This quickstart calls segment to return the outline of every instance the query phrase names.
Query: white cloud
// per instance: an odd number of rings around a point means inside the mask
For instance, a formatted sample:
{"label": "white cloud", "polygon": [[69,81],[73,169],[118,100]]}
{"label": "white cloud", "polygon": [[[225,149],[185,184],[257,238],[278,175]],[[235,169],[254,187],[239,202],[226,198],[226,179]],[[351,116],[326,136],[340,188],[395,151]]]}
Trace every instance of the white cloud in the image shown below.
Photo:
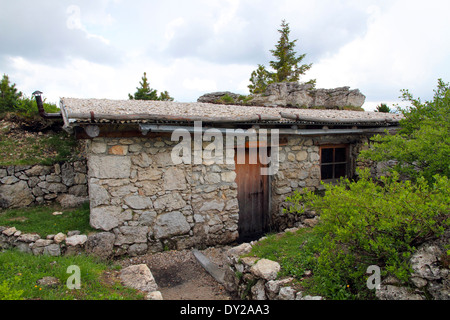
{"label": "white cloud", "polygon": [[410,1],[397,1],[385,12],[374,6],[368,8],[370,15],[366,34],[343,46],[336,54],[320,60],[313,67],[309,75],[316,78],[319,86],[330,87],[347,85],[359,88],[370,100],[379,102],[388,101],[400,101],[395,99],[399,97],[401,89],[409,89],[413,92],[418,91],[418,95],[432,94],[432,90],[438,78],[444,74],[444,69],[448,75],[450,64],[446,58],[450,55],[450,43],[444,40],[450,32],[450,25],[447,18],[447,13],[450,9],[450,2],[445,2],[430,1],[426,3]]}
{"label": "white cloud", "polygon": [[183,87],[189,90],[193,90],[201,92],[206,90],[207,91],[217,91],[217,85],[215,80],[213,79],[201,79],[197,77],[193,77],[195,78],[188,78],[184,79],[183,83]]}
{"label": "white cloud", "polygon": [[194,101],[202,94],[213,91],[230,91],[246,94],[249,76],[258,64],[267,64],[271,58],[270,51],[278,40],[278,29],[282,19],[286,19],[291,28],[291,39],[299,39],[297,53],[307,53],[306,63],[313,62],[313,67],[302,80],[316,78],[318,87],[350,86],[361,90],[367,97],[367,109],[381,102],[395,102],[400,94],[400,89],[408,88],[417,96],[431,94],[439,77],[446,79],[450,73],[450,42],[446,41],[450,30],[447,14],[450,10],[450,2],[434,0],[422,1],[328,0],[318,1],[281,0],[276,2],[259,0],[239,0],[219,1],[207,0],[150,2],[142,0],[127,1],[109,0],[90,1],[50,0],[44,3],[0,0],[0,29],[10,31],[0,33],[0,73],[6,73],[22,92],[30,93],[39,88],[52,101],[60,96],[126,98],[135,91],[143,72],[147,72],[151,86],[159,91],[167,90],[178,101]]}

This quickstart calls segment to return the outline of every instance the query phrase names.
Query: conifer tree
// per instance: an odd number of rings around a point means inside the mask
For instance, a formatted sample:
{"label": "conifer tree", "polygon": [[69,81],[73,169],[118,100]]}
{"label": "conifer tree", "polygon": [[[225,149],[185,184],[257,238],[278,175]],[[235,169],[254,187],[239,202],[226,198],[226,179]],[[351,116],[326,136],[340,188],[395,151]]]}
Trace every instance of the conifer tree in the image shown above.
{"label": "conifer tree", "polygon": [[143,80],[139,82],[140,86],[140,87],[135,88],[138,90],[133,94],[135,95],[128,94],[130,100],[152,100],[169,101],[173,101],[173,99],[166,90],[163,92],[158,96],[157,90],[151,88],[146,75],[145,71],[141,79]]}
{"label": "conifer tree", "polygon": [[12,111],[16,109],[18,101],[22,96],[22,92],[18,91],[15,84],[11,85],[8,75],[4,74],[2,79],[0,82],[0,112]]}
{"label": "conifer tree", "polygon": [[[274,71],[273,72],[267,71],[263,65],[258,65],[258,69],[252,72],[250,80],[251,84],[248,86],[251,93],[259,93],[264,92],[268,84],[282,82],[297,82],[300,80],[300,76],[303,75],[311,68],[312,64],[301,64],[306,55],[305,53],[298,56],[295,50],[297,39],[292,41],[289,40],[290,30],[289,25],[284,19],[281,25],[281,29],[277,30],[280,34],[280,38],[274,49],[270,51],[275,59],[269,62],[270,66]],[[315,85],[315,80],[312,80],[308,82]]]}

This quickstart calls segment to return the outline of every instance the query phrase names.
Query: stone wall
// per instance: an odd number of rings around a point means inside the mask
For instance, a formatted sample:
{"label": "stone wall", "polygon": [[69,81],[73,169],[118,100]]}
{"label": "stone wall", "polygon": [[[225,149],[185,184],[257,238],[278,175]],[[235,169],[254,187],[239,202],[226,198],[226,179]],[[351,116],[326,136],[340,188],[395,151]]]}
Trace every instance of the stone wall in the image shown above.
{"label": "stone wall", "polygon": [[356,174],[356,168],[361,168],[370,167],[376,173],[376,164],[357,161],[358,156],[368,139],[366,136],[352,135],[342,135],[340,136],[326,136],[309,138],[294,136],[287,136],[287,143],[279,147],[279,170],[272,178],[272,197],[271,201],[272,213],[272,223],[276,231],[282,230],[300,225],[304,219],[314,218],[312,214],[305,214],[301,216],[293,214],[285,213],[282,210],[289,207],[286,198],[294,195],[295,191],[304,192],[305,188],[315,190],[320,190],[325,187],[321,184],[320,161],[320,145],[331,145],[346,144],[349,146],[348,173]]}
{"label": "stone wall", "polygon": [[132,255],[161,251],[166,248],[175,249],[182,249],[190,247],[202,247],[234,241],[238,236],[237,228],[238,218],[237,187],[235,180],[234,165],[177,164],[172,163],[171,154],[175,142],[170,141],[170,135],[150,138],[96,138],[88,142],[88,162],[91,215],[90,223],[95,228],[115,235],[114,243],[117,256],[126,253]]}
{"label": "stone wall", "polygon": [[87,200],[88,193],[87,186],[87,170],[85,161],[77,161],[72,163],[63,163],[50,166],[38,165],[25,165],[7,166],[0,167],[0,208],[13,208],[24,207],[37,204],[43,204],[58,201],[64,207],[70,207],[79,205]]}

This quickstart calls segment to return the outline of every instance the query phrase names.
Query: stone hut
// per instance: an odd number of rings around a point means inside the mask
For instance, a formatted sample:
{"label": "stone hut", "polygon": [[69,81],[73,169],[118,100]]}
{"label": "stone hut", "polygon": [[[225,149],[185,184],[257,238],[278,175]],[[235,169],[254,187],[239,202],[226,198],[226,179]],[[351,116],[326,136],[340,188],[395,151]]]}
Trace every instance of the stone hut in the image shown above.
{"label": "stone hut", "polygon": [[336,110],[318,110],[290,108],[224,105],[201,103],[180,103],[176,102],[61,98],[61,111],[65,129],[84,141],[86,146],[91,225],[96,229],[113,234],[116,255],[127,253],[133,255],[170,249],[179,249],[229,243],[254,239],[269,231],[293,226],[300,218],[282,213],[286,197],[293,195],[294,191],[306,188],[319,188],[322,181],[331,182],[343,176],[354,177],[356,167],[362,164],[356,162],[357,154],[372,135],[396,128],[400,115]]}

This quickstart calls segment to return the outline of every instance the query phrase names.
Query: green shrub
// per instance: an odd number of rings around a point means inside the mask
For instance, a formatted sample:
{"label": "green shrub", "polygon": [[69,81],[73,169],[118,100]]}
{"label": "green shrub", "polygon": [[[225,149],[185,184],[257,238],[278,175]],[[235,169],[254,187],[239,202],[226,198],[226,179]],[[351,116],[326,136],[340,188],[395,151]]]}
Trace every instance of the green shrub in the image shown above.
{"label": "green shrub", "polygon": [[358,290],[364,290],[366,278],[365,273],[369,265],[378,265],[382,270],[382,275],[390,274],[407,283],[410,272],[408,259],[418,245],[429,239],[439,237],[450,225],[450,187],[448,177],[434,176],[435,183],[430,186],[425,178],[418,178],[415,184],[410,181],[398,182],[398,174],[394,173],[391,177],[382,177],[380,183],[372,181],[369,176],[369,170],[360,172],[361,178],[358,182],[351,182],[347,179],[336,185],[327,185],[323,196],[310,192],[303,194],[297,193],[286,200],[291,204],[289,211],[301,213],[308,209],[316,210],[320,215],[320,221],[315,231],[322,235],[322,242],[317,262],[315,277],[335,284],[326,285],[329,294],[331,288],[335,289],[346,285]]}
{"label": "green shrub", "polygon": [[17,284],[20,280],[19,276],[15,276],[14,279],[13,283],[11,285],[11,281],[4,280],[0,285],[0,300],[22,300],[23,290],[18,290],[14,288],[15,284]]}

